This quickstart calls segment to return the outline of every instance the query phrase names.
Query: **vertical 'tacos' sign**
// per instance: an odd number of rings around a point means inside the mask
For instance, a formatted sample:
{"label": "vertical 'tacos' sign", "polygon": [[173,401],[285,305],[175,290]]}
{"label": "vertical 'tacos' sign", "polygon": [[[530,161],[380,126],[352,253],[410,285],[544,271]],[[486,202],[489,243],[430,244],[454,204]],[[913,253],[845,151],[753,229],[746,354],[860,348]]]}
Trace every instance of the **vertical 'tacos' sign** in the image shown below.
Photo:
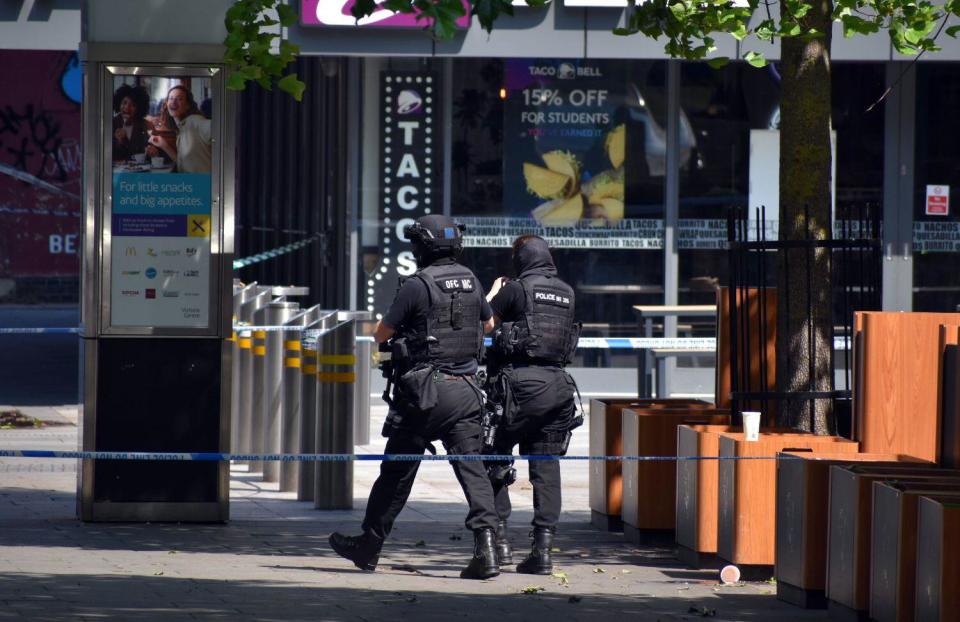
{"label": "vertical 'tacos' sign", "polygon": [[372,272],[367,274],[366,305],[368,310],[381,314],[385,312],[396,290],[398,279],[411,275],[417,270],[415,261],[402,230],[416,219],[441,207],[442,155],[436,149],[442,142],[437,120],[439,111],[436,97],[438,82],[434,72],[409,72],[387,71],[381,73],[380,89],[382,101],[380,144],[380,157],[382,182],[380,199],[380,257]]}

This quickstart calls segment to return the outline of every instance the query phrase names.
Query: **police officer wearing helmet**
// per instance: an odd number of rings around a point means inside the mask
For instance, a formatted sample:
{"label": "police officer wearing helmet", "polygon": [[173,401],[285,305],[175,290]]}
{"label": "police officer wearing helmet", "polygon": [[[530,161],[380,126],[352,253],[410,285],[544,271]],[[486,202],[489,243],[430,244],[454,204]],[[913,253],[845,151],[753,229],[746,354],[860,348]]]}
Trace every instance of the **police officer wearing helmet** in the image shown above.
{"label": "police officer wearing helmet", "polygon": [[[403,282],[386,316],[377,325],[374,337],[378,343],[391,342],[396,379],[386,428],[386,454],[423,454],[433,440],[441,440],[448,454],[456,455],[479,454],[482,446],[480,424],[483,397],[476,379],[484,333],[494,329],[491,309],[473,272],[456,261],[462,249],[462,227],[448,217],[433,215],[420,218],[403,231],[412,244],[419,271]],[[370,494],[360,536],[330,535],[330,547],[361,569],[372,571],[376,568],[381,548],[409,495],[420,461],[384,461]],[[483,579],[499,575],[494,546],[497,521],[491,483],[481,461],[451,461],[452,468],[463,489],[469,508],[465,524],[475,535],[474,557],[461,573],[462,578]]]}
{"label": "police officer wearing helmet", "polygon": [[[532,235],[523,235],[513,243],[513,263],[518,279],[498,278],[488,295],[496,319],[500,321],[493,348],[488,354],[488,373],[500,375],[506,393],[503,419],[495,435],[494,448],[496,454],[509,454],[518,443],[521,455],[565,455],[572,430],[583,422],[574,399],[576,385],[564,368],[572,359],[581,326],[575,320],[575,297],[573,289],[559,278],[546,240]],[[534,512],[531,553],[516,566],[519,573],[548,574],[552,572],[551,547],[561,509],[561,482],[559,460],[530,460],[529,475],[534,492]],[[501,563],[512,563],[512,554],[507,536],[507,522],[511,509],[508,487],[516,474],[508,464],[490,464],[498,515],[497,552]]]}

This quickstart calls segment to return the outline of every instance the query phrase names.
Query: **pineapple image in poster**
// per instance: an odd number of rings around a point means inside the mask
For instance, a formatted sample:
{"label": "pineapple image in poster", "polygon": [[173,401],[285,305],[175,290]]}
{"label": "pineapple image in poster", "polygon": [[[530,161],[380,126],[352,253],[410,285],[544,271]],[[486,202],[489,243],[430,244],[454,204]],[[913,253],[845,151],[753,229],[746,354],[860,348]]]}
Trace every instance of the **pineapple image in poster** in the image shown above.
{"label": "pineapple image in poster", "polygon": [[505,132],[515,139],[504,158],[504,197],[507,208],[517,216],[532,218],[540,225],[549,227],[608,226],[624,219],[625,167],[627,148],[627,128],[617,111],[622,107],[625,76],[621,67],[604,60],[508,60],[506,68],[507,95],[504,110]]}

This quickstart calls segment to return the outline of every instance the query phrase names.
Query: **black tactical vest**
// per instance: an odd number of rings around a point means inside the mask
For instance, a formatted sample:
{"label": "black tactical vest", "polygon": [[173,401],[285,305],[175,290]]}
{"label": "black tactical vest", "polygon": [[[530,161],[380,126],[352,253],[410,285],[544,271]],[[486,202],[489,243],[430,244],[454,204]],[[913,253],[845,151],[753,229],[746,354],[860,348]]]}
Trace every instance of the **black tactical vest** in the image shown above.
{"label": "black tactical vest", "polygon": [[517,346],[513,348],[514,354],[513,359],[564,365],[569,362],[569,358],[575,346],[573,340],[577,338],[579,331],[575,329],[575,296],[572,288],[559,278],[540,275],[530,275],[519,279],[526,298],[526,304],[523,316],[517,323]]}
{"label": "black tactical vest", "polygon": [[437,365],[463,363],[477,360],[481,353],[483,334],[481,319],[482,298],[478,280],[470,270],[456,263],[429,266],[418,271],[412,278],[419,278],[426,286],[430,300],[429,309],[425,323],[420,326],[414,326],[404,332],[412,364],[427,362]]}

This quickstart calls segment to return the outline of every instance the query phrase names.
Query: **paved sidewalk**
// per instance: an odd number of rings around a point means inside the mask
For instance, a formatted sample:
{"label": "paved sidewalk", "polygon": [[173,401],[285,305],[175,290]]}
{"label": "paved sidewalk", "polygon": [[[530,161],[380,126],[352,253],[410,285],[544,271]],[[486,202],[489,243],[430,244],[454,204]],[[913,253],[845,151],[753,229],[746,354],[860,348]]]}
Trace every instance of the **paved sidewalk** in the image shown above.
{"label": "paved sidewalk", "polygon": [[[0,620],[435,620],[592,620],[599,619],[664,620],[762,620],[792,621],[826,619],[826,612],[809,612],[776,601],[773,586],[762,582],[721,588],[714,572],[689,571],[673,559],[669,548],[638,548],[625,544],[621,534],[602,532],[589,526],[586,462],[564,462],[565,511],[556,545],[556,577],[521,576],[508,569],[498,578],[480,582],[460,580],[457,575],[471,553],[472,538],[463,527],[466,504],[447,463],[423,463],[411,499],[383,553],[377,573],[362,573],[327,549],[326,538],[334,530],[357,532],[368,491],[379,467],[374,463],[355,463],[355,511],[321,512],[238,468],[231,479],[231,521],[227,524],[83,524],[75,519],[76,462],[65,460],[0,459]],[[77,428],[65,427],[0,431],[1,448],[76,448]],[[529,483],[524,479],[513,487],[516,511],[510,536],[520,556],[527,547],[531,497]],[[570,453],[587,453],[587,427],[576,433]],[[383,439],[376,438],[357,451],[382,452]],[[384,411],[376,409],[372,430],[378,430]]]}

